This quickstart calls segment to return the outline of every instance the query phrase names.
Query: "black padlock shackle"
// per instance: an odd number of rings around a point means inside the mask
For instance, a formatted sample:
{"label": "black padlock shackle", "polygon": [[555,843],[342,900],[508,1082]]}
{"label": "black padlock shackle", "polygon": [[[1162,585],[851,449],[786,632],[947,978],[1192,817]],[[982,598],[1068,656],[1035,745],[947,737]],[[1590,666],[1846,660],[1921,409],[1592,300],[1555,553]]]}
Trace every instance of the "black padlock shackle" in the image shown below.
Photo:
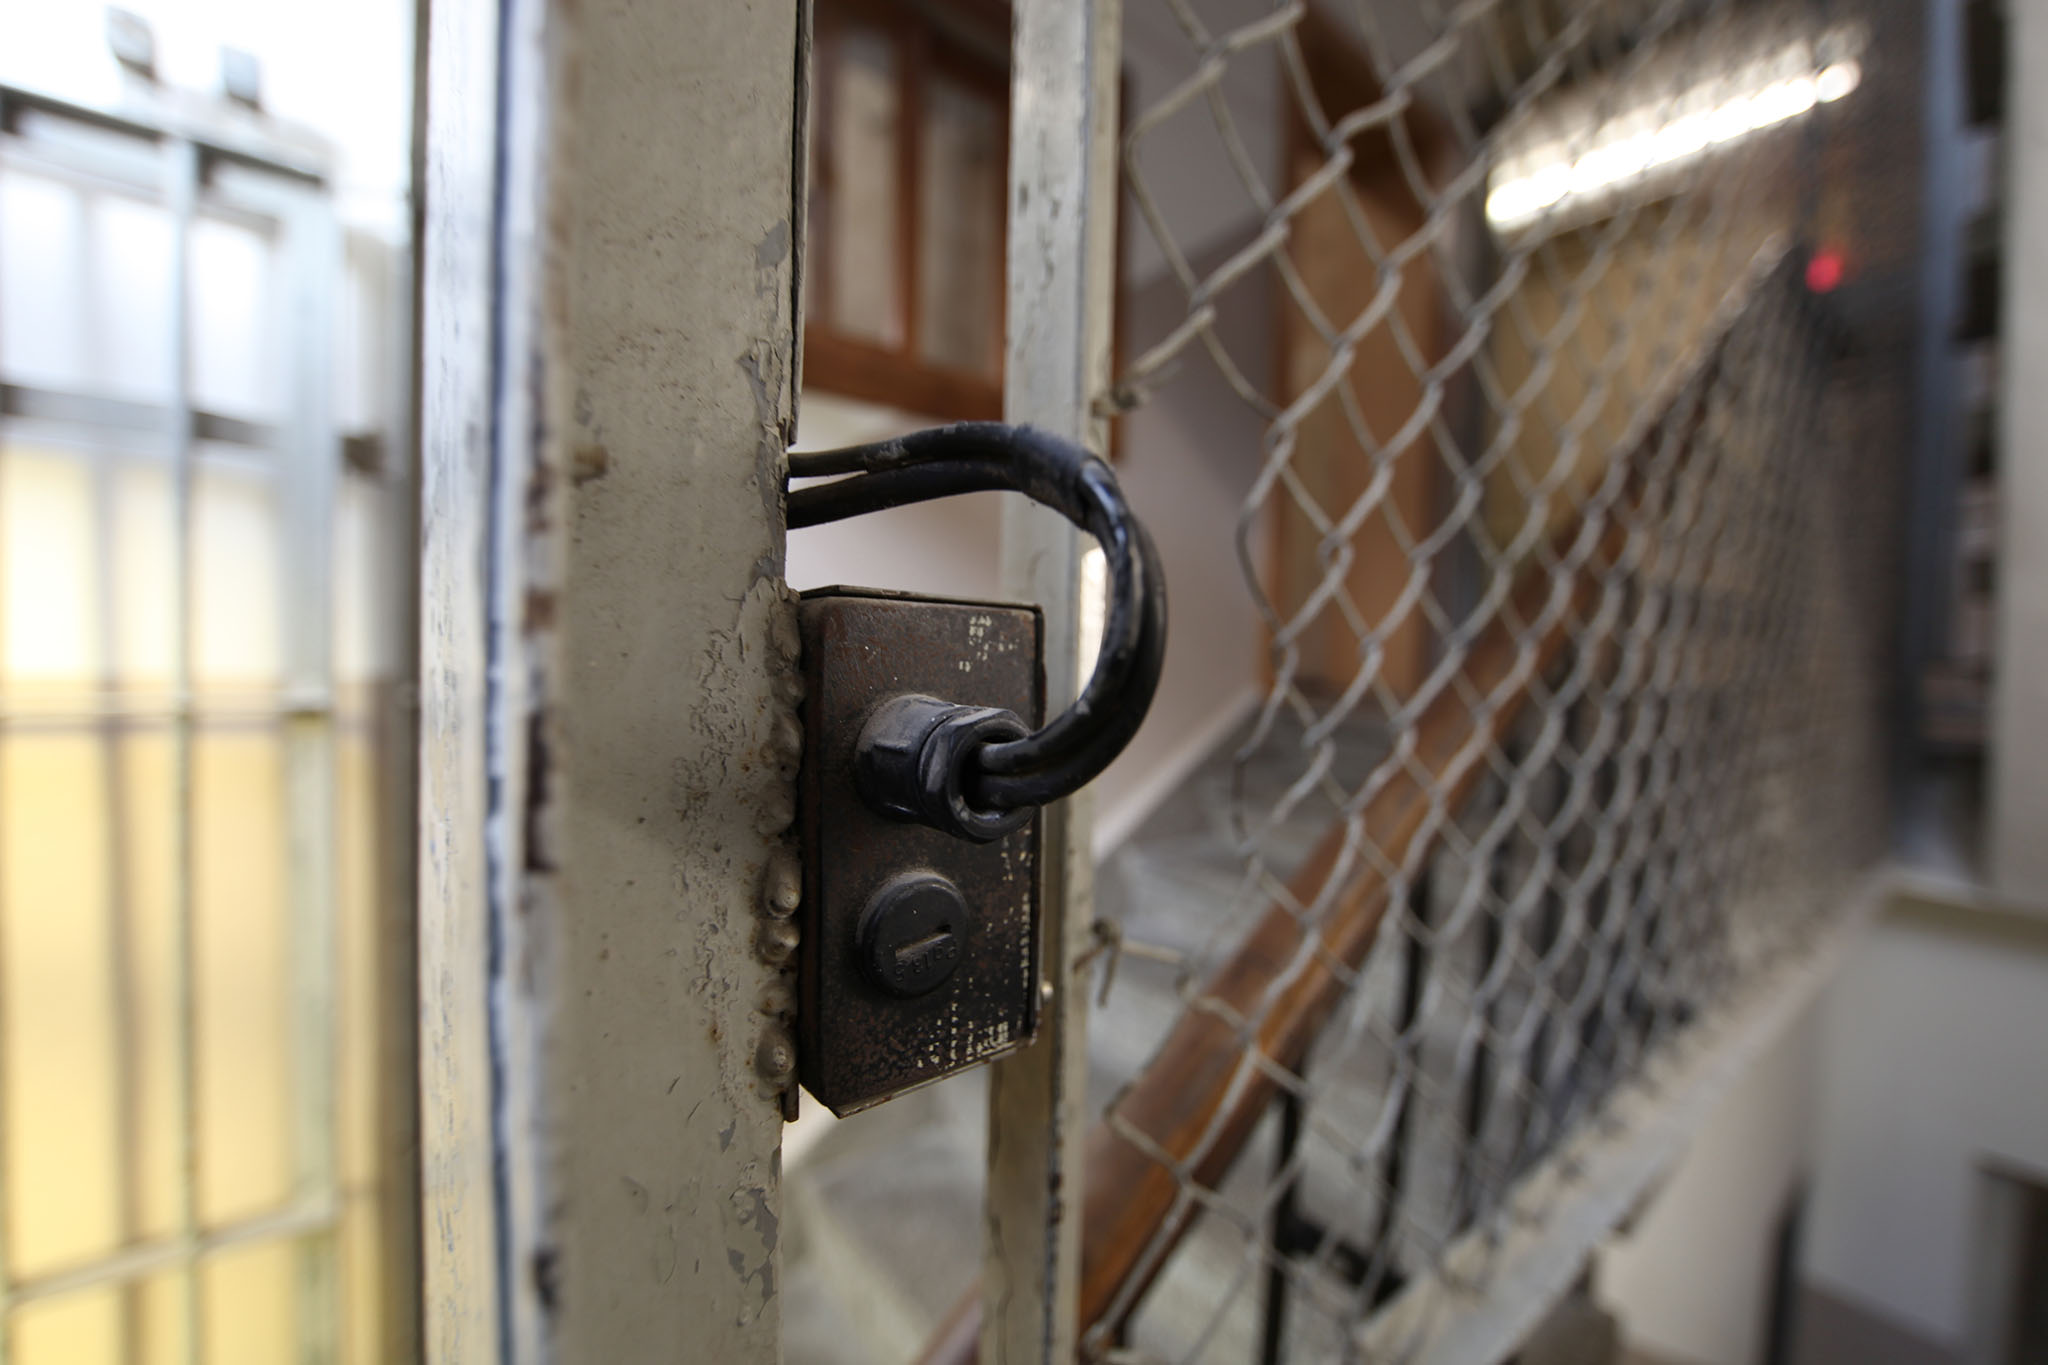
{"label": "black padlock shackle", "polygon": [[789,478],[851,476],[787,491],[787,525],[795,530],[912,503],[978,491],[1013,490],[1059,512],[1093,537],[1105,552],[1109,594],[1102,639],[1091,675],[1071,706],[1041,728],[1020,738],[983,742],[968,759],[972,801],[993,813],[1029,809],[1069,795],[1101,773],[1135,734],[1155,695],[1163,664],[1167,614],[1164,574],[1149,535],[1131,512],[1110,466],[1082,447],[1039,429],[991,422],[968,422],[938,427],[884,442],[789,457]]}

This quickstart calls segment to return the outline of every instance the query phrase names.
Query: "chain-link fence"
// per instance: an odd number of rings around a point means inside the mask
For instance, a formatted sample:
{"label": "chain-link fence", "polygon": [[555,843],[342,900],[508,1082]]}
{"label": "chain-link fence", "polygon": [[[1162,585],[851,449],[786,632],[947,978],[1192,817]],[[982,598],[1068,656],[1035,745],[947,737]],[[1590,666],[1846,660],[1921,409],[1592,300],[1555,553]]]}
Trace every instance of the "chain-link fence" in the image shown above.
{"label": "chain-link fence", "polygon": [[[1891,508],[1885,471],[1843,436],[1830,256],[1810,251],[1819,133],[1851,105],[1872,59],[1868,28],[1838,7],[1680,0],[1479,0],[1271,7],[1130,0],[1131,23],[1169,21],[1185,63],[1126,112],[1125,173],[1144,246],[1186,295],[1172,327],[1129,338],[1131,357],[1106,403],[1127,412],[1191,371],[1228,388],[1264,425],[1233,548],[1270,636],[1270,681],[1237,761],[1229,811],[1236,889],[1205,912],[1188,900],[1132,898],[1104,931],[1096,1078],[1104,1115],[1091,1151],[1082,1309],[1088,1353],[1122,1360],[1408,1358],[1414,1343],[1375,1329],[1402,1295],[1486,1292],[1487,1257],[1464,1252],[1533,1217],[1528,1178],[1702,1024],[1812,940],[1876,850],[1883,825],[1879,669]],[[1243,290],[1269,291],[1279,317],[1269,359],[1219,321]],[[1276,118],[1285,136],[1277,165],[1250,128]]]}

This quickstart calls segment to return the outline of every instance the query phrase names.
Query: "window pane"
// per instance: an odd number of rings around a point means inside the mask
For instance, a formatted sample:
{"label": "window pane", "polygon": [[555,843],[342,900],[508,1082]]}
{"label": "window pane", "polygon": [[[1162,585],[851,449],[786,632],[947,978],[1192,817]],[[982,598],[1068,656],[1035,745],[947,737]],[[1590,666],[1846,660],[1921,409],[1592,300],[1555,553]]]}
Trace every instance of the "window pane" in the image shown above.
{"label": "window pane", "polygon": [[831,98],[831,189],[833,202],[830,235],[831,324],[836,330],[887,345],[899,345],[902,337],[898,267],[898,54],[888,34],[871,26],[849,25],[840,32]]}
{"label": "window pane", "polygon": [[10,382],[138,400],[164,402],[171,392],[170,308],[173,240],[170,220],[162,208],[125,195],[15,170],[0,171],[0,299],[0,373]]}
{"label": "window pane", "polygon": [[12,1323],[14,1356],[20,1365],[120,1365],[120,1322],[118,1294],[110,1290],[98,1290],[32,1303],[19,1310]]}
{"label": "window pane", "polygon": [[176,579],[171,472],[162,460],[117,461],[113,466],[111,555],[113,583],[115,677],[118,685],[132,693],[166,694],[173,685],[177,624]]}
{"label": "window pane", "polygon": [[128,1160],[137,1182],[134,1235],[143,1240],[173,1235],[180,1223],[183,1184],[181,1154],[182,1108],[178,1059],[179,1029],[176,977],[178,949],[175,824],[177,794],[172,733],[167,723],[125,729],[121,736],[117,774],[120,816],[115,853],[123,859],[122,893],[127,901],[129,1007],[132,1024],[136,1148]]}
{"label": "window pane", "polygon": [[117,1235],[117,1133],[112,1069],[114,1008],[111,936],[108,916],[110,851],[102,749],[93,734],[14,731],[0,739],[0,934],[4,934],[4,978],[0,978],[0,1008],[5,1018],[7,1106],[6,1169],[10,1271],[18,1276],[48,1273],[110,1249]]}
{"label": "window pane", "polygon": [[270,1365],[302,1358],[297,1348],[297,1269],[301,1246],[291,1242],[262,1244],[225,1253],[206,1261],[201,1272],[201,1297],[208,1349],[205,1365]]}
{"label": "window pane", "polygon": [[211,454],[199,463],[194,492],[194,685],[221,700],[275,691],[281,674],[281,550],[275,493],[270,470],[257,459]]}
{"label": "window pane", "polygon": [[14,699],[61,697],[74,700],[98,685],[97,627],[100,567],[95,556],[94,503],[90,465],[78,455],[13,446],[0,451],[0,614],[0,656],[0,677]]}
{"label": "window pane", "polygon": [[293,1109],[291,988],[283,859],[284,799],[280,733],[273,728],[232,728],[202,727],[195,746],[193,781],[199,1097],[199,1203],[202,1220],[212,1226],[276,1209],[287,1200],[293,1183],[290,1122]]}
{"label": "window pane", "polygon": [[924,360],[938,366],[971,370],[994,377],[1000,375],[1006,161],[1005,128],[995,97],[936,74],[925,88],[919,194],[919,349]]}
{"label": "window pane", "polygon": [[[183,1365],[186,1310],[184,1277],[171,1274],[151,1278],[124,1288],[99,1288],[28,1304],[13,1318],[12,1365]],[[134,1337],[123,1348],[124,1317],[132,1303]]]}
{"label": "window pane", "polygon": [[191,334],[194,403],[203,409],[240,416],[275,416],[284,410],[283,332],[280,308],[283,283],[270,236],[241,224],[201,217],[193,225],[191,244],[192,313]]}
{"label": "window pane", "polygon": [[86,196],[74,186],[45,177],[10,170],[0,171],[0,329],[0,372],[8,381],[78,390],[86,387],[90,376],[86,352],[84,310]]}
{"label": "window pane", "polygon": [[187,1332],[187,1283],[185,1275],[175,1273],[154,1277],[137,1287],[139,1317],[138,1334],[139,1355],[131,1365],[183,1365],[185,1340]]}
{"label": "window pane", "polygon": [[171,328],[173,231],[170,217],[162,208],[116,194],[94,194],[91,199],[92,237],[87,258],[89,297],[86,388],[124,398],[168,402],[174,389]]}

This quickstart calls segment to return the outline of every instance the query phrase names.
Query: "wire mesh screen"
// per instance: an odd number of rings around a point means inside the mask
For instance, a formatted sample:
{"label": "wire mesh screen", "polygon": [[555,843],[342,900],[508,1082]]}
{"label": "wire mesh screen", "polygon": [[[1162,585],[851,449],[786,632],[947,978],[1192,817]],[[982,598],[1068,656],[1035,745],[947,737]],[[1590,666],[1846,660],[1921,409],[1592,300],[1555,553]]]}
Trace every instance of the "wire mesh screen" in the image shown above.
{"label": "wire mesh screen", "polygon": [[[1114,1359],[1407,1358],[1413,1345],[1372,1330],[1403,1290],[1486,1294],[1485,1258],[1446,1259],[1516,1219],[1542,1219],[1525,1179],[1700,1021],[1796,954],[1840,905],[1882,831],[1878,662],[1890,484],[1844,435],[1826,259],[1807,250],[1822,129],[1852,106],[1871,60],[1869,32],[1840,7],[1639,0],[1251,6],[1127,0],[1181,60],[1127,111],[1124,166],[1141,256],[1177,281],[1186,304],[1168,326],[1141,336],[1105,404],[1129,412],[1177,381],[1226,386],[1263,429],[1233,548],[1270,638],[1269,681],[1230,782],[1232,893],[1214,901],[1134,896],[1106,926],[1097,1052],[1102,1123],[1088,1169],[1091,1215],[1082,1309],[1090,1353]],[[1237,294],[1258,289],[1277,302],[1270,356],[1225,323]],[[1257,130],[1278,123],[1286,151],[1274,165]]]}

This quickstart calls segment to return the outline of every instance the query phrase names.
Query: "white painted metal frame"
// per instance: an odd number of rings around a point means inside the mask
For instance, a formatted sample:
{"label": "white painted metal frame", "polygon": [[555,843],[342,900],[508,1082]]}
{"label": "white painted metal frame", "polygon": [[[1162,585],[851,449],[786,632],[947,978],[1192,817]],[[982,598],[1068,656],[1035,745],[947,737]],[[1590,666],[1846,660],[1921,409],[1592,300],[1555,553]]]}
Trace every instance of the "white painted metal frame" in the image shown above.
{"label": "white painted metal frame", "polygon": [[430,12],[426,238],[424,242],[421,1019],[427,1357],[433,1361],[777,1360],[780,1097],[794,1081],[787,965],[799,872],[788,842],[799,748],[795,615],[782,583],[784,450],[793,427],[806,7],[664,0],[450,0]]}
{"label": "white painted metal frame", "polygon": [[[1107,426],[1094,401],[1107,388],[1112,347],[1117,205],[1116,153],[1121,0],[1017,0],[1012,71],[1005,417],[1044,428],[1106,454]],[[987,1222],[983,1283],[982,1359],[1006,1365],[1075,1359],[1086,1076],[1086,993],[1079,964],[1092,938],[1092,798],[1085,792],[1047,809],[1042,820],[1042,945],[1047,1003],[1040,1037],[1030,1049],[994,1064],[990,1087]],[[1011,496],[1002,522],[1002,581],[1006,595],[1044,607],[1048,713],[1073,700],[1083,665],[1083,535],[1057,515]]]}
{"label": "white painted metal frame", "polygon": [[1997,623],[1988,780],[1989,880],[2001,896],[2048,914],[2048,843],[2039,836],[2048,814],[2048,729],[2040,721],[2048,702],[2048,465],[2039,455],[2048,437],[2048,389],[2037,381],[2048,358],[2048,183],[2048,89],[2038,76],[2048,55],[2048,6],[2017,0],[2005,7],[2009,24],[2005,129],[2002,135],[2004,224],[2000,243],[2001,283],[1997,435],[2000,520],[1997,529]]}

